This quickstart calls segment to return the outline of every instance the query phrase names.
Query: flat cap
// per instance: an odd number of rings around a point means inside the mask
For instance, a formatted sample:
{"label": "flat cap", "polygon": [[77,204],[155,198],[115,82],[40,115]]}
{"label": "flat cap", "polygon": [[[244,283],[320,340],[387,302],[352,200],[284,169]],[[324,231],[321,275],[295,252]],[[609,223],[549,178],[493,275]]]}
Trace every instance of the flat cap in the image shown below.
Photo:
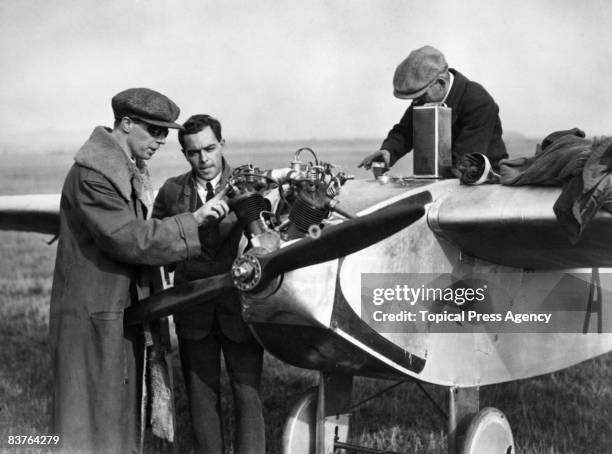
{"label": "flat cap", "polygon": [[138,119],[150,124],[169,128],[182,129],[181,125],[175,123],[180,113],[180,109],[172,100],[160,93],[147,88],[130,88],[115,95],[112,99],[111,103],[115,118],[118,119],[127,116]]}
{"label": "flat cap", "polygon": [[393,81],[394,91],[394,96],[401,99],[413,99],[419,97],[428,89],[430,84],[442,73],[448,69],[448,65],[443,54],[438,50],[430,46],[425,46],[411,52],[407,58],[398,66],[395,72]]}

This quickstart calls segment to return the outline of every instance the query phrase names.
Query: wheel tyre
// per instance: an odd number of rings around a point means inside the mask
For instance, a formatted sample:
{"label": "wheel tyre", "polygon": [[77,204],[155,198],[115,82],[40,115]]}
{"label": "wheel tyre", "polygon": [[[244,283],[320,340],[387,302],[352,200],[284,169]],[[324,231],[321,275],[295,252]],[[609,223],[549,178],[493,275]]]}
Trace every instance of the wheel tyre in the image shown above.
{"label": "wheel tyre", "polygon": [[292,407],[286,420],[283,431],[282,442],[282,454],[315,454],[316,444],[316,419],[318,392],[318,388],[315,387],[310,389],[302,395]]}
{"label": "wheel tyre", "polygon": [[472,419],[465,433],[461,454],[515,454],[514,444],[512,432],[507,419],[501,411],[495,408],[490,407],[482,410]]}

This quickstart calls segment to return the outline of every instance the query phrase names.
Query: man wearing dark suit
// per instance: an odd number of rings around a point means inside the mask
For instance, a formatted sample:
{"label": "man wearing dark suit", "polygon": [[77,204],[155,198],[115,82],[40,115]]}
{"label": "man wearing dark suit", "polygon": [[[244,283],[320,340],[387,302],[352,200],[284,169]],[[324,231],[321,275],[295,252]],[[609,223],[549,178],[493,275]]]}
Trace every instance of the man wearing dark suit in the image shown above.
{"label": "man wearing dark suit", "polygon": [[455,69],[449,68],[444,56],[440,51],[430,46],[425,46],[414,51],[397,67],[393,81],[395,98],[413,100],[398,124],[393,127],[381,145],[381,149],[364,158],[359,167],[370,168],[372,162],[385,162],[388,168],[413,149],[413,108],[428,103],[444,103],[452,109],[452,125],[451,129],[453,162],[455,165],[465,154],[480,153],[487,156],[494,168],[498,168],[499,161],[507,157],[506,148],[502,138],[502,129],[498,106],[486,90],[479,84],[469,80]]}
{"label": "man wearing dark suit", "polygon": [[[259,393],[262,365],[263,351],[242,319],[239,295],[237,289],[229,289],[214,301],[174,314],[182,366],[194,429],[197,453],[224,453],[220,401],[220,359],[222,350],[234,397],[237,425],[234,452],[238,454],[265,454],[265,438],[261,399]],[[155,200],[154,216],[161,218],[195,210],[225,186],[232,172],[223,155],[224,142],[219,121],[207,115],[193,115],[187,121],[178,135],[183,154],[191,166],[191,172],[168,179],[161,188]],[[243,232],[233,212],[220,222],[199,230],[199,235],[202,248],[200,256],[177,263],[175,271],[175,285],[202,278],[228,272],[236,255]]]}

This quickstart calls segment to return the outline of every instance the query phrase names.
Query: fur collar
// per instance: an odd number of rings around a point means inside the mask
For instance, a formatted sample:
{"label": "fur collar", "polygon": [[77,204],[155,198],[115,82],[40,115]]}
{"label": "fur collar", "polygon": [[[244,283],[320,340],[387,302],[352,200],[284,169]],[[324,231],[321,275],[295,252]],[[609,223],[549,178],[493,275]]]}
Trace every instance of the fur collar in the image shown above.
{"label": "fur collar", "polygon": [[140,163],[138,167],[135,163],[130,160],[119,144],[111,134],[110,129],[100,126],[96,127],[87,141],[79,150],[75,156],[75,162],[80,165],[98,172],[105,176],[115,187],[121,196],[127,201],[130,201],[133,189],[138,193],[147,188],[137,187],[134,183],[142,181],[141,175],[148,179],[148,171],[144,162]]}

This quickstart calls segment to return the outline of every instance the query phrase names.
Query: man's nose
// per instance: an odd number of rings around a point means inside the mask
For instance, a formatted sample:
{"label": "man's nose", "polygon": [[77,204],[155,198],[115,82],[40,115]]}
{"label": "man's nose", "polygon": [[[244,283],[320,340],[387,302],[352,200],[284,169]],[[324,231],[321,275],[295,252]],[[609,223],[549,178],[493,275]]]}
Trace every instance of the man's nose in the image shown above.
{"label": "man's nose", "polygon": [[160,144],[160,145],[164,145],[166,143],[166,139],[167,138],[159,136],[161,137],[156,138],[156,142]]}

